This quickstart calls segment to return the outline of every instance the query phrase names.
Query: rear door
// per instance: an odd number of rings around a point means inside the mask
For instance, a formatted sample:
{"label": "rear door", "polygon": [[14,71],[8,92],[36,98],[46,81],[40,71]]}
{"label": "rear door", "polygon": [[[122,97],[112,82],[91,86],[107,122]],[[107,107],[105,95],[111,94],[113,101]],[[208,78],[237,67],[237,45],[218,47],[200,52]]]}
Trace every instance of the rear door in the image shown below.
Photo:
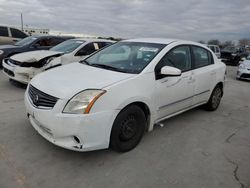
{"label": "rear door", "polygon": [[22,39],[27,37],[27,35],[21,31],[17,29],[13,28],[10,28],[10,32],[13,39],[12,39],[14,43],[17,42]]}
{"label": "rear door", "polygon": [[194,92],[193,105],[195,105],[201,103],[207,102],[210,96],[211,91],[214,83],[216,79],[216,68],[214,64],[214,60],[211,52],[204,48],[197,46],[192,46],[192,54],[194,66],[194,71],[193,69],[195,83]]}
{"label": "rear door", "polygon": [[9,44],[14,44],[13,40],[12,39],[9,34],[9,29],[7,27],[1,26],[0,27],[0,45]]}

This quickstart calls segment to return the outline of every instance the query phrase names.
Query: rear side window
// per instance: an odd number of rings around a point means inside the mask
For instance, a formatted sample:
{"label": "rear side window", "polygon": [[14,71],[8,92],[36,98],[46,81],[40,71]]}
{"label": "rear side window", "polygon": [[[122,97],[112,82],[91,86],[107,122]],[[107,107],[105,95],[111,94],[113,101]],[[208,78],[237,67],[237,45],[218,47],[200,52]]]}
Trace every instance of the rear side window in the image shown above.
{"label": "rear side window", "polygon": [[27,37],[27,35],[17,29],[13,28],[10,28],[10,29],[12,36],[12,37],[17,38],[23,38]]}
{"label": "rear side window", "polygon": [[85,51],[86,55],[90,55],[91,54],[97,50],[99,49],[99,47],[97,43],[90,43],[86,45],[81,49],[81,50]]}
{"label": "rear side window", "polygon": [[195,68],[203,67],[208,65],[213,64],[213,61],[211,53],[207,50],[203,48],[194,46],[192,48],[193,53],[193,57],[194,63]]}
{"label": "rear side window", "polygon": [[98,42],[98,45],[100,49],[104,47],[112,44],[113,43],[105,42]]}
{"label": "rear side window", "polygon": [[220,53],[220,51],[219,47],[214,48],[216,49],[216,53]]}
{"label": "rear side window", "polygon": [[8,37],[9,35],[8,36],[8,31],[7,27],[0,27],[0,36]]}

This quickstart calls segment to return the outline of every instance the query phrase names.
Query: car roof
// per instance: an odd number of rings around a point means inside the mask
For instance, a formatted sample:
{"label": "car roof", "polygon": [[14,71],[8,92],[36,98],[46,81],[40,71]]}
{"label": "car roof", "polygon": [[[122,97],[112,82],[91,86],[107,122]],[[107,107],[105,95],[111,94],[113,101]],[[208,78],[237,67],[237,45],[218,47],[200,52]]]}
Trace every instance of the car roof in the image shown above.
{"label": "car roof", "polygon": [[114,41],[105,39],[101,39],[89,38],[75,38],[70,40],[82,40],[88,42],[94,42],[92,41],[99,42],[116,42]]}
{"label": "car roof", "polygon": [[45,38],[49,37],[56,38],[69,39],[74,39],[74,37],[68,36],[61,36],[47,35],[40,36],[38,35],[33,35],[28,37],[33,37],[41,39],[41,38]]}
{"label": "car roof", "polygon": [[123,40],[123,41],[130,42],[136,42],[151,43],[165,44],[169,44],[173,42],[180,41],[182,41],[178,39],[162,38],[138,38],[136,39]]}

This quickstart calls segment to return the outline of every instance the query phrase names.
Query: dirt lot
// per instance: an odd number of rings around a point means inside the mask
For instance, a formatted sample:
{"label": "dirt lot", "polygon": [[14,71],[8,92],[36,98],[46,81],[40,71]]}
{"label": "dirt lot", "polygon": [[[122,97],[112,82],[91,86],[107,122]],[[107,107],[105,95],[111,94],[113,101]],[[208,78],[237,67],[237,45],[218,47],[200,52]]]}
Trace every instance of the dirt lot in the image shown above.
{"label": "dirt lot", "polygon": [[122,154],[108,150],[80,153],[62,149],[53,145],[41,137],[31,126],[26,116],[23,98],[25,90],[9,83],[8,79],[0,72],[0,188],[33,187],[51,188],[60,187],[80,187],[84,188],[91,187],[116,187],[142,187],[209,188],[237,188],[250,186],[250,82],[235,80],[236,67],[228,67],[228,78],[222,103],[218,110],[214,112],[207,112],[199,108],[190,111],[165,121],[163,128],[157,128],[152,132],[146,134],[138,147],[130,152]]}

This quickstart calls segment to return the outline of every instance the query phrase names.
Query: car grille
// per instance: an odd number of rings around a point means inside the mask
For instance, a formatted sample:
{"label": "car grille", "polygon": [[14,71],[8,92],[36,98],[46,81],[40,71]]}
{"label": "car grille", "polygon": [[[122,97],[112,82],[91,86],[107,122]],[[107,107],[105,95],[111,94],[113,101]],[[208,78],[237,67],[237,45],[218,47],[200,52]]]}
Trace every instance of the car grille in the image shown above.
{"label": "car grille", "polygon": [[56,103],[58,99],[58,98],[55,97],[47,94],[39,90],[33,86],[31,85],[29,85],[29,89],[28,90],[29,96],[32,101],[33,104],[37,107],[53,108]]}
{"label": "car grille", "polygon": [[10,76],[13,77],[15,76],[14,72],[5,68],[3,68],[3,71]]}
{"label": "car grille", "polygon": [[248,78],[249,79],[250,78],[250,74],[243,74],[242,73],[241,78]]}

